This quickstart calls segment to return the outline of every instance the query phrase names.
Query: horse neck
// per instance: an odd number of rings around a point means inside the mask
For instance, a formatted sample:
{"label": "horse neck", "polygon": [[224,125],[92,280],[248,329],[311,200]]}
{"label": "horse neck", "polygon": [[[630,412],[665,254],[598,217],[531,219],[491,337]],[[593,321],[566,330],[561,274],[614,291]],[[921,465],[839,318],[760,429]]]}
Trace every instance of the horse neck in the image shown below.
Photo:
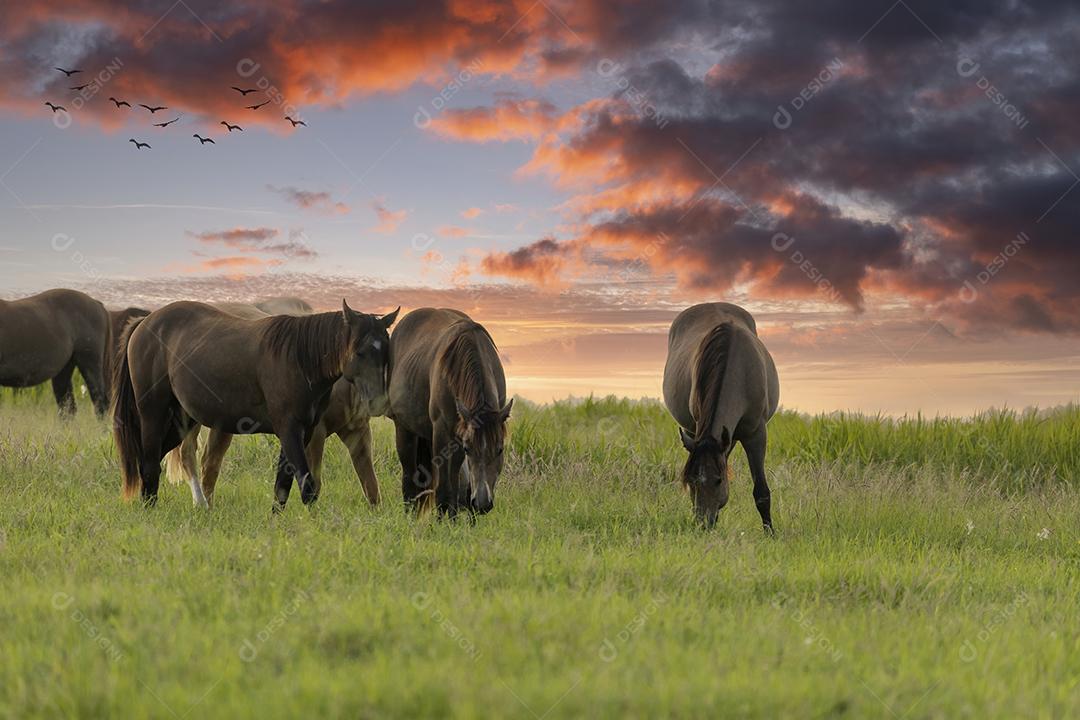
{"label": "horse neck", "polygon": [[455,349],[451,358],[453,367],[444,367],[443,371],[454,397],[468,408],[474,410],[482,406],[497,410],[499,403],[493,375],[486,361],[486,356],[481,346],[482,340],[476,326],[462,331],[451,340],[449,346]]}
{"label": "horse neck", "polygon": [[719,440],[721,428],[726,427],[730,433],[734,433],[735,427],[742,415],[742,409],[739,405],[742,394],[735,392],[739,389],[726,380],[733,361],[736,332],[732,324],[726,323],[712,329],[703,340],[695,353],[692,365],[692,386],[691,408],[694,412],[697,439],[709,436]]}
{"label": "horse neck", "polygon": [[331,385],[340,377],[348,338],[348,333],[338,313],[324,313],[319,315],[297,316],[276,316],[270,320],[271,325],[265,338],[269,340],[271,352],[291,354],[289,360],[298,364],[311,385]]}

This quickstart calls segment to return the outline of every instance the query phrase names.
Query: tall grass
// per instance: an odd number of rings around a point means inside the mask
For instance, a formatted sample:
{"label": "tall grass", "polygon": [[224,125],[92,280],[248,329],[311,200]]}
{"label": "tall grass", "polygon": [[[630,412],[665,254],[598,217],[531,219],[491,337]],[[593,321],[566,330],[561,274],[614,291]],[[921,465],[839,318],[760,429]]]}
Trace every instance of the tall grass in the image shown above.
{"label": "tall grass", "polygon": [[[1047,483],[1075,483],[1080,477],[1080,407],[1072,405],[1045,412],[993,410],[968,418],[884,417],[845,413],[812,416],[781,410],[769,424],[769,462],[848,463],[864,467],[883,465],[915,469],[928,466],[952,474],[963,474],[1015,491]],[[599,463],[628,461],[654,468],[657,473],[670,472],[683,456],[675,423],[660,402],[591,397],[580,401],[565,401],[546,406],[519,403],[512,434],[512,448],[523,462],[544,465],[557,464],[561,458],[578,456]]]}
{"label": "tall grass", "polygon": [[[964,421],[779,415],[772,426],[769,470],[777,537],[762,534],[745,466],[738,451],[731,500],[713,531],[703,532],[692,520],[689,500],[671,481],[683,458],[673,421],[659,404],[597,398],[542,407],[515,402],[511,448],[493,512],[473,522],[418,520],[401,510],[400,474],[389,420],[373,421],[375,461],[384,501],[369,508],[341,443],[328,441],[322,497],[308,508],[295,495],[284,513],[270,513],[277,442],[269,436],[237,438],[225,461],[212,510],[192,509],[188,488],[165,485],[155,509],[120,501],[118,467],[109,428],[83,402],[75,419],[58,421],[50,396],[8,395],[0,411],[0,686],[0,717],[371,717],[548,718],[665,717],[828,718],[1079,717],[1076,599],[1080,588],[1080,491],[1074,487],[1076,442],[1077,411],[1072,407],[1044,416],[998,413]],[[1026,478],[1023,492],[1001,493],[1018,474]]]}

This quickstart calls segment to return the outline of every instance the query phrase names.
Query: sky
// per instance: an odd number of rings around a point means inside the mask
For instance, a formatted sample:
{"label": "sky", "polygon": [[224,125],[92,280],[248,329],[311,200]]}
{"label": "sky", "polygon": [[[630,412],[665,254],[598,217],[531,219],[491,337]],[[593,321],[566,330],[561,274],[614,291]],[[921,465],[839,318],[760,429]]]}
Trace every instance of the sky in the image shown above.
{"label": "sky", "polygon": [[42,0],[0,5],[0,298],[13,299],[54,287],[77,287],[113,307],[158,307],[177,299],[249,301],[272,295],[300,295],[322,310],[349,304],[370,312],[435,305],[461,308],[490,329],[501,350],[511,392],[538,402],[587,394],[659,397],[668,326],[680,310],[696,302],[733,301],[752,311],[780,370],[782,406],[808,412],[967,414],[993,407],[1048,407],[1080,400],[1080,45],[1080,6],[1069,2],[1006,0],[819,2],[668,0],[462,0],[382,3],[339,0]]}

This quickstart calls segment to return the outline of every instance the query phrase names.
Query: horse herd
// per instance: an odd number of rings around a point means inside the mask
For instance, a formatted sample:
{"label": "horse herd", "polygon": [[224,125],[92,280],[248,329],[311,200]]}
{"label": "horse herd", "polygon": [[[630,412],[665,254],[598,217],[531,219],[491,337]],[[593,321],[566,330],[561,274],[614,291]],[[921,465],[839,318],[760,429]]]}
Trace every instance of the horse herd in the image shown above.
{"label": "horse herd", "polygon": [[[355,311],[343,300],[341,311],[314,313],[306,301],[280,297],[254,304],[174,302],[152,312],[135,308],[112,312],[84,293],[58,288],[22,300],[0,301],[0,386],[27,387],[50,380],[61,415],[76,411],[71,376],[78,368],[99,417],[111,409],[125,499],[139,495],[148,506],[156,502],[164,459],[169,480],[189,483],[195,505],[211,506],[223,456],[235,434],[273,433],[280,441],[274,496],[274,511],[283,510],[295,479],[305,505],[319,498],[325,441],[334,434],[345,444],[368,501],[379,503],[379,488],[372,462],[370,418],[385,415],[393,421],[405,506],[417,512],[486,514],[494,507],[495,485],[502,470],[512,400],[507,399],[505,375],[495,342],[483,326],[456,309],[419,308],[398,319],[400,308],[382,316]],[[771,533],[770,494],[765,472],[766,426],[778,406],[779,385],[776,369],[748,311],[729,303],[704,303],[683,310],[671,324],[663,382],[664,403],[678,424],[688,457],[681,476],[698,520],[711,527],[729,496],[729,455],[737,442],[744,447],[753,481],[753,495],[765,530]],[[197,457],[200,429],[209,429],[200,464]]]}

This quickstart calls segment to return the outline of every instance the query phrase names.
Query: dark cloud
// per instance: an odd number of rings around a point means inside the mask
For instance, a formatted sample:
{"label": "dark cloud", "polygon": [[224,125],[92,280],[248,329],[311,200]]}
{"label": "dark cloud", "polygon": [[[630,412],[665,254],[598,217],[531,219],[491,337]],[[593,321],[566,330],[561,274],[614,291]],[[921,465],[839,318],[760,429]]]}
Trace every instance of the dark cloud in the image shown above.
{"label": "dark cloud", "polygon": [[1058,332],[1080,332],[1080,246],[1075,233],[1080,224],[1080,76],[1076,35],[1080,28],[1080,6],[1062,2],[992,2],[856,4],[836,0],[814,4],[723,2],[711,6],[707,19],[697,16],[699,38],[711,35],[719,60],[704,72],[676,58],[650,59],[647,52],[622,59],[609,79],[617,85],[605,102],[582,105],[564,114],[559,137],[544,136],[523,174],[544,174],[577,193],[566,205],[578,213],[578,228],[560,245],[531,246],[481,261],[482,271],[521,279],[535,273],[550,284],[554,272],[581,271],[567,257],[589,258],[589,249],[621,259],[638,257],[656,273],[671,273],[685,289],[720,295],[746,282],[762,297],[825,296],[861,309],[870,295],[907,301],[969,333],[992,327]]}

